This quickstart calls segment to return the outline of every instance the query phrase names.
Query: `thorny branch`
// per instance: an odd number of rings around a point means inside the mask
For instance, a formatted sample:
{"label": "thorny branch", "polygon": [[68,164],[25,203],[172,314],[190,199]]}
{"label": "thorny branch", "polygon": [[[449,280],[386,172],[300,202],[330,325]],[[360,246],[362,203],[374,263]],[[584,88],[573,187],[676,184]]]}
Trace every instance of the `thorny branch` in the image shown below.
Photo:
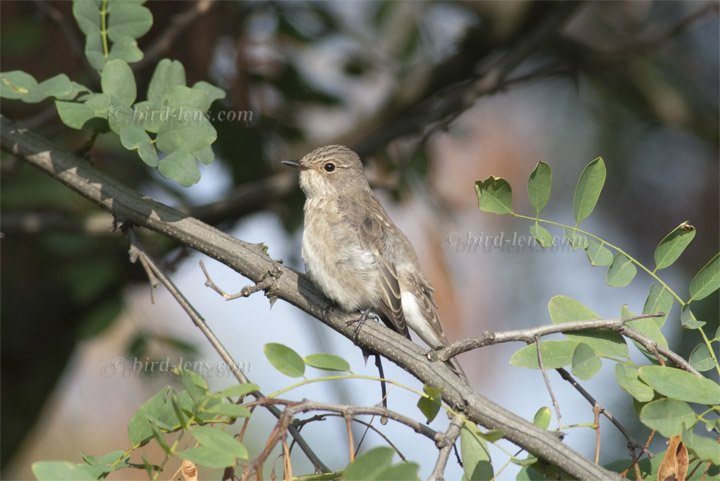
{"label": "thorny branch", "polygon": [[[193,322],[205,336],[240,383],[245,384],[250,382],[227,350],[209,327],[203,318],[190,303],[158,264],[147,253],[137,239],[132,227],[125,225],[122,230],[127,233],[130,243],[130,257],[133,262],[139,258],[151,281],[155,283],[159,280],[167,289],[189,316]],[[295,440],[319,472],[327,472],[328,469],[317,456],[295,428],[290,425],[289,430]],[[281,415],[280,411],[274,406],[267,406],[271,413],[278,419]],[[266,398],[259,390],[251,393],[257,400]]]}

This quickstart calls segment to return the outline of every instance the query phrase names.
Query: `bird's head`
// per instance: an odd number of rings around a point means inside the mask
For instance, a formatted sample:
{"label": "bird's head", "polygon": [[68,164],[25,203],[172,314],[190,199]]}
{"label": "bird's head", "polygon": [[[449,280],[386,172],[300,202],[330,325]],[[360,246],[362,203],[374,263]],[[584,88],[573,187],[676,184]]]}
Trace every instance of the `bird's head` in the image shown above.
{"label": "bird's head", "polygon": [[330,145],[315,149],[298,161],[287,160],[282,163],[300,170],[300,185],[307,198],[316,197],[324,197],[339,194],[350,194],[355,191],[362,190],[370,190],[369,185],[364,173],[361,161],[357,154],[345,146],[337,145]]}

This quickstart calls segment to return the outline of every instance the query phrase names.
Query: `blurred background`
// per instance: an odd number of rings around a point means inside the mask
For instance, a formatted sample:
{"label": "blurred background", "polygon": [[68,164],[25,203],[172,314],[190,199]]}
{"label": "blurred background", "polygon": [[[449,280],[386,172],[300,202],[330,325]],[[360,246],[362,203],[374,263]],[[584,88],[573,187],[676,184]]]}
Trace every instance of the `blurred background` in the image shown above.
{"label": "blurred background", "polygon": [[[227,97],[213,105],[216,162],[202,169],[202,181],[187,190],[149,170],[111,134],[100,135],[89,155],[96,166],[140,192],[190,213],[245,241],[267,243],[270,255],[301,271],[300,249],[303,199],[294,172],[278,164],[325,144],[342,143],[360,153],[372,184],[389,213],[413,243],[432,285],[447,336],[453,341],[489,330],[517,329],[550,323],[546,305],[555,294],[573,297],[604,317],[618,317],[623,304],[640,313],[652,281],[642,273],[625,289],[607,287],[604,268],[591,267],[583,251],[571,251],[556,228],[557,245],[545,250],[529,243],[529,222],[479,212],[472,183],[492,175],[506,177],[514,189],[514,210],[531,216],[525,182],[540,159],[553,168],[553,192],[542,217],[572,225],[572,191],[585,164],[602,155],[609,173],[598,206],[583,228],[625,249],[652,269],[654,248],[664,236],[686,219],[697,228],[697,237],[679,261],[660,276],[685,299],[690,279],[718,251],[718,143],[719,41],[718,3],[699,1],[515,2],[373,2],[149,1],[155,24],[138,42],[146,57],[133,66],[142,97],[156,63],[165,57],[183,62],[189,84],[204,79],[226,90]],[[112,218],[57,182],[3,152],[2,157],[2,477],[31,480],[30,464],[36,460],[66,459],[81,463],[81,451],[97,456],[128,447],[127,422],[141,404],[166,384],[178,385],[169,368],[187,360],[217,390],[234,381],[185,314],[161,287],[152,295],[142,268],[128,261],[126,238],[111,230]],[[352,343],[281,300],[272,309],[263,294],[228,302],[206,287],[196,253],[154,233],[142,233],[144,245],[173,272],[173,278],[253,381],[269,393],[295,382],[271,368],[261,349],[266,342],[283,342],[302,354],[333,352],[351,361],[354,373],[376,375]],[[83,56],[84,40],[73,18],[71,2],[32,1],[0,3],[0,62],[2,71],[23,70],[41,80],[60,73],[97,90],[100,81]],[[527,419],[551,401],[539,372],[508,367],[510,356],[522,345],[500,345],[459,357],[476,390]],[[81,148],[91,133],[65,128],[50,101],[32,105],[3,100],[0,113],[68,150]],[[312,384],[284,396],[371,405],[380,401],[379,385],[360,380]],[[616,386],[611,362],[585,387],[642,442],[650,431],[633,423],[630,396]],[[348,463],[344,420],[310,423],[303,431],[332,469]],[[393,423],[381,428],[407,458],[421,464],[421,478],[431,472],[436,450],[432,443]],[[553,372],[548,373],[567,425],[593,422],[592,408]],[[700,340],[697,332],[681,329],[677,304],[663,329],[672,349],[686,357]],[[603,419],[600,463],[627,456],[624,439]],[[255,455],[262,450],[274,420],[264,412],[250,423],[244,442]],[[213,280],[228,292],[237,292],[249,281],[221,264],[204,258]],[[718,325],[718,293],[693,307],[712,337]],[[589,457],[594,453],[594,430],[570,427],[566,441]],[[414,395],[392,387],[388,407],[421,418]],[[421,390],[419,383],[386,361],[386,375]],[[294,452],[295,474],[312,470],[300,450]],[[107,479],[145,479],[145,473],[125,470]],[[462,469],[451,460],[446,479],[460,479]],[[384,443],[370,432],[362,447]],[[430,427],[443,430],[448,422],[442,414]],[[169,479],[178,465],[168,465],[161,479]],[[508,458],[495,449],[496,469]],[[515,479],[511,468],[499,479]]]}

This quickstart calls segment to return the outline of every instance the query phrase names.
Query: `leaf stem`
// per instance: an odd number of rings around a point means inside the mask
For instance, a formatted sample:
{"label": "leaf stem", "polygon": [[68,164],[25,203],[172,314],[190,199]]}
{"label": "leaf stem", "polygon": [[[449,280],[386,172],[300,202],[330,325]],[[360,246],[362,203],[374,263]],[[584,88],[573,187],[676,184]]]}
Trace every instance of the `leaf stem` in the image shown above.
{"label": "leaf stem", "polygon": [[106,59],[109,55],[108,40],[107,24],[107,20],[108,6],[107,7],[108,0],[102,0],[101,5],[100,11],[101,23],[101,27],[100,32],[103,45],[103,55]]}

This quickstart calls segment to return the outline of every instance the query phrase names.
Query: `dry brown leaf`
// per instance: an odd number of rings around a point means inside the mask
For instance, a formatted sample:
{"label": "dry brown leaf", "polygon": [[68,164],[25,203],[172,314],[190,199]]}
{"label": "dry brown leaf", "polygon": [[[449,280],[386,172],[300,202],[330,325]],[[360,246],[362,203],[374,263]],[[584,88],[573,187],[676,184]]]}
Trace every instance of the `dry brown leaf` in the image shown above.
{"label": "dry brown leaf", "polygon": [[191,461],[187,460],[188,459],[183,459],[181,467],[181,472],[183,477],[185,481],[198,481],[198,476],[197,465]]}
{"label": "dry brown leaf", "polygon": [[658,481],[685,481],[689,461],[688,452],[681,440],[681,436],[677,435],[670,438],[668,448],[658,471]]}

